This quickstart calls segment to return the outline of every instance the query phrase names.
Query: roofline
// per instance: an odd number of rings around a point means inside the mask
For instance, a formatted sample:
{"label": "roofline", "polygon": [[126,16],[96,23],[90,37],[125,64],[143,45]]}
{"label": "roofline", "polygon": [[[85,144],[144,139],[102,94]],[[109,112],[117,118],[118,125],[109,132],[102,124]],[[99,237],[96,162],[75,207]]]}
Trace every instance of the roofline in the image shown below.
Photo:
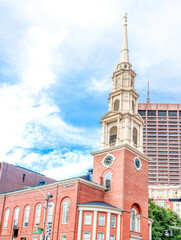
{"label": "roofline", "polygon": [[99,211],[101,207],[101,211],[107,210],[109,210],[107,211],[112,210],[110,211],[118,214],[122,214],[123,209],[121,208],[112,207],[110,206],[111,207],[107,206],[91,205],[86,205],[78,204],[78,209],[81,210],[87,210],[89,211],[98,209],[97,210]]}
{"label": "roofline", "polygon": [[[3,196],[17,195],[21,193],[23,194],[28,192],[33,191],[37,189],[45,189],[59,186],[63,185],[77,182],[85,184],[98,189],[102,191],[105,191],[106,189],[105,187],[93,182],[91,182],[81,178],[74,178],[76,179],[71,179],[58,182],[51,183],[47,184],[46,185],[29,187],[20,189],[16,191],[11,191],[6,193],[2,193],[0,194],[0,198],[5,197]],[[67,187],[69,187],[68,185]]]}

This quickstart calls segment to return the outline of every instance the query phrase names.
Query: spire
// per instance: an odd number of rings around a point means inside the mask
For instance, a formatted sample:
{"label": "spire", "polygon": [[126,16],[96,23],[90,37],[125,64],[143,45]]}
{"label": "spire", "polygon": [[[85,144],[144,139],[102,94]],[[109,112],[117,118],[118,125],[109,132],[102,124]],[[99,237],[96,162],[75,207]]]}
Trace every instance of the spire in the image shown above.
{"label": "spire", "polygon": [[123,40],[121,54],[120,63],[129,63],[129,54],[128,45],[127,30],[127,15],[128,15],[126,12],[124,17],[123,17],[125,20],[124,29]]}
{"label": "spire", "polygon": [[148,82],[148,88],[147,95],[147,99],[146,103],[150,103],[149,90],[149,80]]}

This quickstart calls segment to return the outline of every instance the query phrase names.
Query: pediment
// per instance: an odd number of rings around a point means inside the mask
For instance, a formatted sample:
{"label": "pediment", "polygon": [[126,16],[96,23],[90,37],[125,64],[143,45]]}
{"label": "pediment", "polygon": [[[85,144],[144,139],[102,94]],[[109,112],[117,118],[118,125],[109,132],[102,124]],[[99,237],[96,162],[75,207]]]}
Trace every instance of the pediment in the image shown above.
{"label": "pediment", "polygon": [[109,112],[102,116],[101,118],[103,121],[103,119],[111,117],[117,115],[122,115],[122,113],[117,111],[109,111]]}

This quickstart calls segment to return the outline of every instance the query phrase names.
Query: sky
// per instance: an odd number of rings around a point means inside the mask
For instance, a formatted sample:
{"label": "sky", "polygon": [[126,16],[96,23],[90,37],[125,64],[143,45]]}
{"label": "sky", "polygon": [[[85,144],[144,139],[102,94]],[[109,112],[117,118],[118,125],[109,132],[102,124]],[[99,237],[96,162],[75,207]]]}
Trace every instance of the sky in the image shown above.
{"label": "sky", "polygon": [[108,111],[108,96],[112,88],[112,74],[120,60],[124,22],[121,18],[128,12],[128,39],[130,62],[137,74],[136,79],[136,89],[140,96],[139,102],[146,102],[147,82],[150,81],[150,97],[152,103],[181,103],[181,49],[180,45],[181,37],[181,0],[175,0],[125,0],[25,0],[0,0],[0,160],[36,171],[58,180],[79,176],[87,173],[87,169],[92,168],[93,157],[89,153],[99,150],[101,137],[100,118]]}

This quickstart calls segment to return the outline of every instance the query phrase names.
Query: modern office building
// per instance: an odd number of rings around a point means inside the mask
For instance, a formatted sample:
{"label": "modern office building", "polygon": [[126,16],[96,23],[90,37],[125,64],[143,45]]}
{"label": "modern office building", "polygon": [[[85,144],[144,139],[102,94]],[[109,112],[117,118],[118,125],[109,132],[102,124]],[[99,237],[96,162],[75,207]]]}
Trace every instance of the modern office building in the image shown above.
{"label": "modern office building", "polygon": [[143,138],[143,143],[144,153],[152,159],[149,163],[149,185],[153,185],[164,184],[171,185],[169,184],[177,185],[181,184],[181,121],[181,104],[162,104],[150,103],[149,99],[148,97],[147,103],[142,103],[138,104],[139,112],[142,117],[144,121]]}

